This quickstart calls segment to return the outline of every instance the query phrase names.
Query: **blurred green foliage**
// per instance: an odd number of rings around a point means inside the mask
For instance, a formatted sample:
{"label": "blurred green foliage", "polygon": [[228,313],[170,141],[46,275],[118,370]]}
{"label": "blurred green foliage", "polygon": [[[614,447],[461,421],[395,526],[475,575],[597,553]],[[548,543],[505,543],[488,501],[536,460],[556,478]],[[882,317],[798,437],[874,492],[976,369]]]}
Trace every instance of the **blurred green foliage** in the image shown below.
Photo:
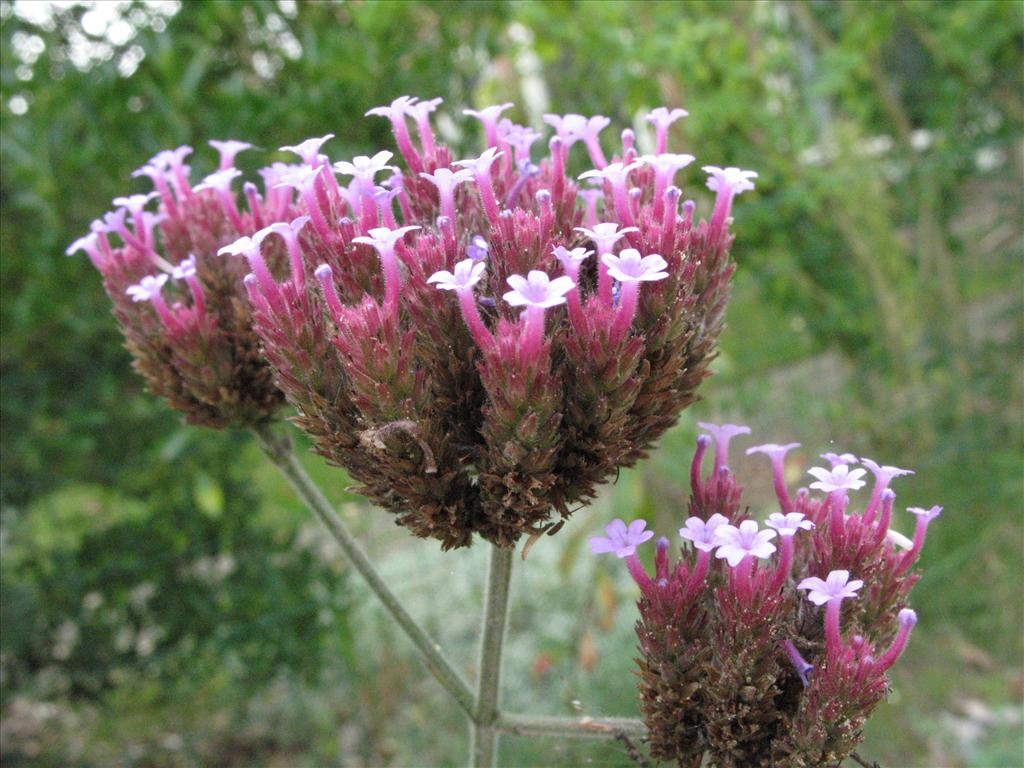
{"label": "blurred green foliage", "polygon": [[[129,174],[156,151],[184,143],[197,147],[196,174],[213,169],[209,139],[244,138],[265,150],[240,156],[248,171],[268,160],[276,147],[333,131],[329,152],[338,159],[392,143],[387,122],[361,115],[398,95],[444,96],[449,118],[438,129],[460,152],[475,145],[476,130],[460,107],[513,100],[518,119],[539,125],[542,111],[600,113],[650,139],[642,114],[658,104],[687,106],[692,115],[674,127],[671,146],[709,164],[758,169],[758,189],[737,205],[739,273],[717,377],[705,388],[710,413],[754,420],[783,439],[813,437],[918,469],[915,500],[945,503],[948,511],[930,535],[919,599],[919,688],[880,716],[874,752],[887,764],[1019,764],[1012,724],[995,727],[990,741],[941,753],[960,696],[997,706],[1020,697],[1021,370],[1022,6],[1013,2],[786,3],[484,2],[237,2],[65,4],[0,2],[0,278],[0,435],[3,575],[0,698],[15,746],[51,740],[51,764],[255,764],[281,757],[289,765],[357,758],[370,764],[461,761],[462,744],[440,745],[436,729],[402,708],[402,695],[431,709],[444,705],[436,691],[399,684],[415,665],[378,616],[374,638],[350,618],[361,603],[337,560],[324,555],[287,488],[266,469],[244,436],[186,429],[139,386],[96,276],[85,259],[60,255],[118,195],[145,188]],[[600,584],[552,616],[523,620],[526,659],[508,694],[522,707],[586,690],[596,711],[631,714],[629,603],[612,631],[616,588],[576,563],[587,517],[558,538],[560,575],[569,583]],[[643,512],[671,527],[691,432],[687,420],[649,463],[627,474],[609,500],[621,516]],[[523,763],[627,761],[608,746],[531,745],[511,738],[506,748]],[[423,608],[455,647],[473,647],[471,621],[458,631],[423,597]],[[385,537],[388,561],[418,560],[423,543]],[[337,501],[350,501],[341,472],[310,462]],[[610,661],[589,675],[580,651],[592,641]],[[554,687],[534,672],[542,656],[567,675]],[[684,189],[706,212],[710,199],[696,171]],[[153,736],[155,721],[189,737],[185,747]],[[66,716],[43,717],[25,702],[60,701]],[[975,671],[954,686],[953,656]],[[18,746],[3,759],[33,759]],[[378,519],[358,507],[358,526]],[[74,747],[81,732],[92,734],[89,747]]]}

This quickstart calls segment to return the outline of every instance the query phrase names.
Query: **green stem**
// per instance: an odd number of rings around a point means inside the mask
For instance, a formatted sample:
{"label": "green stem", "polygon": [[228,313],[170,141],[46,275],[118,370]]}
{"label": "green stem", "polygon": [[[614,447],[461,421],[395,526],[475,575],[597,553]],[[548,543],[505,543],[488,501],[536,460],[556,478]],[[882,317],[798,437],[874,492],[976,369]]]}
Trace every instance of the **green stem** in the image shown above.
{"label": "green stem", "polygon": [[[290,439],[285,435],[276,435],[268,425],[260,425],[252,428],[263,451],[281,471],[305,504],[323,524],[341,548],[355,569],[362,575],[370,589],[378,596],[387,611],[400,626],[421,654],[430,672],[451,695],[463,711],[472,719],[474,715],[475,705],[473,694],[468,685],[435,643],[405,609],[390,589],[365,552],[320,490],[304,470],[293,451]],[[500,659],[500,642],[498,651]]]}
{"label": "green stem", "polygon": [[471,730],[471,762],[477,768],[490,768],[496,764],[499,733],[495,725],[499,716],[499,701],[502,655],[508,606],[509,591],[514,550],[492,547],[485,599],[483,627],[479,658],[479,673],[476,703]]}
{"label": "green stem", "polygon": [[494,727],[500,731],[517,735],[530,736],[556,736],[568,738],[589,738],[610,740],[618,738],[622,735],[639,739],[645,738],[648,732],[642,721],[628,718],[590,717],[571,718],[563,717],[526,715],[509,713],[500,713]]}

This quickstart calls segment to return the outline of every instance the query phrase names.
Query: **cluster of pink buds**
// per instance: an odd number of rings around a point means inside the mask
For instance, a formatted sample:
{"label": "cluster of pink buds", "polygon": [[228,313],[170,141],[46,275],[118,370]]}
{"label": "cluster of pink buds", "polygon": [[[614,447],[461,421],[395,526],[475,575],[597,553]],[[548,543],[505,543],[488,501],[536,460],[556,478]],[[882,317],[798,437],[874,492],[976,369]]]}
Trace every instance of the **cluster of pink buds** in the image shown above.
{"label": "cluster of pink buds", "polygon": [[[838,766],[857,746],[865,720],[888,690],[887,672],[903,652],[917,617],[905,601],[918,576],[912,572],[931,520],[938,516],[942,507],[908,509],[917,519],[912,540],[890,528],[895,495],[888,484],[909,471],[844,454],[823,454],[830,466],[808,470],[815,481],[791,497],[784,479],[785,454],[799,444],[749,447],[746,454],[763,453],[770,458],[780,511],[769,514],[762,528],[741,506],[741,489],[727,464],[730,439],[751,431],[741,426],[700,424],[709,434],[700,435],[691,469],[689,516],[679,534],[684,544],[679,562],[670,563],[668,538],[657,539],[653,578],[637,557],[636,546],[654,537],[643,520],[610,522],[604,535],[589,540],[593,553],[613,552],[625,561],[639,588],[640,695],[654,757],[697,767],[707,757],[713,766]],[[863,488],[868,470],[875,482],[866,504],[851,510],[849,493]],[[703,455],[714,441],[714,465],[705,477],[702,472]]]}
{"label": "cluster of pink buds", "polygon": [[[101,274],[136,367],[155,394],[162,396],[191,423],[210,426],[249,425],[267,421],[284,402],[260,350],[242,280],[249,267],[240,259],[218,255],[223,246],[276,220],[290,220],[296,215],[289,197],[274,188],[275,176],[265,172],[266,187],[262,196],[255,185],[247,182],[242,189],[246,203],[242,210],[230,185],[242,173],[234,168],[235,155],[251,146],[239,141],[210,142],[220,153],[219,169],[193,186],[185,159],[193,150],[187,146],[159,153],[133,175],[149,177],[156,191],[114,199],[115,210],[92,223],[91,232],[68,247],[68,256],[83,250]],[[278,251],[268,257],[275,268],[284,258]],[[154,199],[158,210],[148,210]]]}
{"label": "cluster of pink buds", "polygon": [[[386,151],[332,164],[320,152],[320,138],[298,145],[309,167],[281,177],[296,195],[289,198],[289,214],[311,222],[288,241],[291,273],[266,265],[261,231],[230,246],[249,260],[253,274],[246,279],[257,332],[279,384],[320,453],[360,482],[359,489],[418,536],[437,538],[445,549],[469,545],[475,534],[506,548],[523,536],[551,532],[617,468],[634,463],[692,401],[707,369],[722,322],[731,274],[729,221],[733,196],[752,187],[748,171],[707,169],[717,200],[709,221],[695,221],[693,202],[682,203],[676,176],[694,157],[664,154],[667,124],[685,113],[654,110],[660,152],[639,158],[629,130],[609,163],[599,135],[610,122],[606,117],[546,116],[556,130],[542,159],[533,153],[540,134],[505,117],[511,103],[464,112],[480,122],[486,149],[477,157],[458,159],[433,134],[430,117],[441,101],[402,97],[367,114],[390,120],[401,160]],[[596,169],[582,174],[583,190],[567,173],[570,149],[580,141]]]}

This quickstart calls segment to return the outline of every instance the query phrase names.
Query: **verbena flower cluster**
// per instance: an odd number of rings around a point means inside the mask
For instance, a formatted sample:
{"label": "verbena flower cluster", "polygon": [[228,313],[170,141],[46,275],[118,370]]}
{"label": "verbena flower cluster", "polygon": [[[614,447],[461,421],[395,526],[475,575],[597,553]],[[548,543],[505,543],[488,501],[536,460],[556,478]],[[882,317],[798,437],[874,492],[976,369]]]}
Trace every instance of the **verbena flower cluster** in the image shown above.
{"label": "verbena flower cluster", "polygon": [[[240,142],[211,142],[221,151],[220,169],[193,187],[189,180],[188,147],[160,154],[137,173],[151,177],[157,192],[114,200],[118,206],[68,251],[85,250],[101,272],[137,365],[153,389],[196,424],[258,423],[272,414],[284,393],[320,453],[360,482],[359,489],[418,536],[437,538],[445,548],[469,545],[474,534],[506,548],[524,534],[551,532],[612,473],[637,459],[695,398],[720,332],[731,274],[729,221],[734,196],[753,187],[754,172],[704,167],[717,200],[708,221],[694,221],[694,203],[683,201],[675,176],[695,158],[666,151],[669,126],[686,112],[654,109],[656,153],[638,157],[632,130],[621,133],[621,149],[608,162],[598,136],[610,122],[606,117],[545,116],[555,130],[546,157],[535,161],[532,149],[541,134],[502,117],[510,103],[465,112],[481,121],[487,148],[478,157],[455,161],[447,147],[435,141],[429,117],[441,101],[402,97],[367,114],[389,118],[405,168],[393,165],[391,151],[334,163],[321,151],[331,134],[282,148],[302,161],[262,169],[263,189],[245,182],[242,203],[231,189]],[[595,167],[575,180],[567,173],[570,149],[579,144]],[[153,197],[160,201],[156,214],[145,209]],[[257,336],[274,379],[257,352]]]}
{"label": "verbena flower cluster", "polygon": [[[302,232],[290,278],[281,282],[262,264],[261,233],[234,246],[254,267],[247,281],[257,330],[281,386],[320,453],[361,481],[360,489],[418,536],[437,538],[445,548],[469,545],[474,533],[503,548],[528,535],[551,531],[616,468],[633,463],[694,398],[720,332],[730,275],[728,222],[733,196],[753,186],[746,171],[708,168],[718,198],[710,222],[694,222],[692,203],[683,203],[674,178],[694,157],[666,153],[668,126],[682,111],[655,110],[658,154],[638,158],[631,130],[623,133],[621,151],[608,163],[598,139],[607,117],[546,116],[558,133],[548,143],[548,156],[535,162],[531,149],[541,135],[502,116],[510,103],[465,112],[481,122],[486,149],[477,157],[454,161],[449,148],[435,141],[429,118],[440,102],[402,97],[367,114],[389,119],[405,168],[399,170],[388,151],[333,164],[312,145],[303,165],[282,178],[299,193],[298,208],[312,220]],[[583,190],[567,173],[570,148],[584,146],[595,169],[582,174]]]}
{"label": "verbena flower cluster", "polygon": [[[289,196],[273,188],[273,178],[267,179],[264,196],[249,182],[243,187],[248,210],[240,209],[229,185],[241,173],[233,168],[235,155],[250,146],[238,141],[211,142],[220,153],[220,169],[193,187],[185,160],[193,151],[187,146],[159,153],[134,174],[150,178],[157,190],[114,199],[115,210],[92,223],[91,232],[68,247],[68,255],[84,251],[100,272],[136,367],[154,393],[163,397],[191,423],[214,427],[254,425],[269,420],[284,400],[260,351],[242,281],[248,268],[244,261],[217,256],[219,249],[246,233],[254,233],[272,222],[297,216]],[[157,213],[146,209],[153,199],[159,200]],[[276,253],[269,258],[275,268],[283,257]]]}
{"label": "verbena flower cluster", "polygon": [[[751,431],[743,426],[701,424],[711,435],[700,435],[692,464],[689,515],[679,533],[685,545],[678,563],[670,563],[668,538],[657,539],[653,578],[640,562],[635,548],[654,536],[643,520],[611,522],[603,535],[589,540],[593,553],[612,552],[624,559],[640,590],[638,623],[641,707],[649,730],[653,756],[695,768],[707,757],[713,766],[726,767],[839,765],[857,746],[865,719],[888,691],[887,672],[903,651],[918,617],[905,601],[918,576],[911,571],[922,548],[929,523],[942,509],[908,508],[917,520],[912,540],[890,528],[895,497],[889,482],[911,472],[847,454],[823,454],[830,466],[809,469],[816,481],[791,496],[784,481],[784,456],[799,444],[755,446],[746,451],[769,456],[780,510],[769,515],[763,529],[741,506],[741,488],[727,465],[730,439]],[[863,488],[868,470],[875,476],[867,503],[851,508],[849,492]],[[703,457],[713,441],[715,453],[711,473],[702,476]]]}

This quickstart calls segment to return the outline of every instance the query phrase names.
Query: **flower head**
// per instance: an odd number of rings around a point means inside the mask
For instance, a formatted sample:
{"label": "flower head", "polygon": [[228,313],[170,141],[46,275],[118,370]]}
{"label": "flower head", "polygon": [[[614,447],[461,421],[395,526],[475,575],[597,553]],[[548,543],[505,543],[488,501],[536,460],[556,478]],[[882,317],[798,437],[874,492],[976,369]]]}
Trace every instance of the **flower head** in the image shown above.
{"label": "flower head", "polygon": [[605,527],[606,537],[598,536],[589,538],[589,543],[592,553],[597,554],[613,552],[620,558],[624,558],[634,554],[638,545],[654,537],[654,531],[646,531],[646,520],[638,519],[631,522],[628,527],[622,519],[615,519]]}
{"label": "flower head", "polygon": [[162,273],[154,276],[151,275],[143,277],[138,284],[132,285],[127,288],[126,293],[134,302],[148,301],[160,295],[163,287],[169,278],[167,274]]}
{"label": "flower head", "polygon": [[719,545],[715,537],[715,533],[719,526],[728,524],[728,518],[715,512],[707,521],[695,516],[689,517],[685,522],[685,527],[679,529],[679,534],[681,538],[691,541],[695,549],[709,552]]}
{"label": "flower head", "polygon": [[804,513],[792,512],[787,514],[779,513],[773,513],[769,515],[766,521],[766,526],[775,529],[782,537],[795,535],[801,529],[810,530],[815,527],[814,523],[805,519]]}
{"label": "flower head", "polygon": [[717,192],[728,192],[734,195],[756,188],[752,180],[758,177],[758,173],[753,171],[747,171],[734,167],[720,168],[713,166],[704,166],[702,170],[710,174],[707,185],[710,190]]}
{"label": "flower head", "polygon": [[183,260],[173,268],[171,275],[175,280],[184,280],[190,277],[194,277],[197,272],[197,268],[195,256],[190,254],[187,258]]}
{"label": "flower head", "polygon": [[758,530],[758,522],[751,520],[744,520],[738,527],[727,524],[719,525],[714,532],[714,540],[718,547],[715,557],[726,559],[730,567],[736,567],[746,556],[752,556],[763,559],[770,557],[777,547],[769,542],[777,535],[775,530]]}
{"label": "flower head", "polygon": [[668,277],[668,273],[663,271],[667,266],[667,262],[659,254],[652,254],[642,257],[638,250],[629,248],[622,250],[618,256],[607,252],[601,256],[601,260],[608,269],[608,274],[613,278],[621,282],[632,282],[655,281]]}
{"label": "flower head", "polygon": [[808,486],[812,489],[817,489],[827,493],[843,490],[856,490],[864,486],[866,482],[859,478],[866,474],[866,470],[862,469],[850,470],[846,464],[837,464],[831,470],[819,467],[810,468],[808,472],[818,480]]}
{"label": "flower head", "polygon": [[461,291],[470,289],[481,280],[487,267],[482,261],[478,261],[471,258],[467,258],[456,263],[454,267],[454,273],[444,270],[436,272],[427,279],[427,283],[435,283],[440,290],[450,290]]}
{"label": "flower head", "polygon": [[565,295],[575,288],[575,283],[569,276],[560,276],[552,281],[545,272],[538,270],[531,270],[526,277],[519,275],[511,275],[506,281],[513,290],[503,294],[503,299],[513,306],[528,306],[546,308],[557,306],[566,302]]}
{"label": "flower head", "polygon": [[815,577],[804,578],[798,585],[798,589],[808,590],[808,599],[816,605],[821,605],[834,601],[855,597],[857,592],[863,585],[863,580],[849,580],[850,573],[846,570],[832,570],[825,580]]}

